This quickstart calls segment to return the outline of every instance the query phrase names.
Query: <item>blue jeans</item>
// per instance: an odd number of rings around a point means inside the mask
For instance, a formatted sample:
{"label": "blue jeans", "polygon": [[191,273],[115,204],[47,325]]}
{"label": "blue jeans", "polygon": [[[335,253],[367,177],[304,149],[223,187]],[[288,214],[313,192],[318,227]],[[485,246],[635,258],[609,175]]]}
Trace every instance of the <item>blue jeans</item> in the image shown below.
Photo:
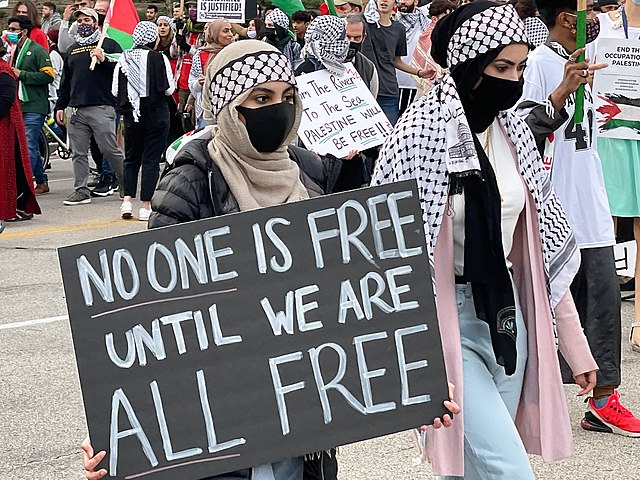
{"label": "blue jeans", "polygon": [[[535,480],[534,475],[521,439],[515,426],[514,421],[521,394],[527,357],[527,333],[515,289],[517,333],[517,367],[513,375],[507,377],[502,366],[497,364],[492,346],[488,324],[476,317],[471,285],[456,285],[456,298],[460,328],[462,349],[464,394],[464,456],[465,480]],[[454,480],[462,477],[438,477],[442,480]]]}
{"label": "blue jeans", "polygon": [[25,128],[31,168],[37,184],[46,183],[48,179],[44,171],[43,159],[42,158],[39,151],[39,143],[40,135],[45,119],[45,115],[37,113],[23,113],[23,119]]}
{"label": "blue jeans", "polygon": [[380,107],[387,117],[390,123],[395,126],[399,118],[399,97],[393,96],[378,95],[376,99]]}
{"label": "blue jeans", "polygon": [[270,464],[253,467],[252,472],[252,480],[302,480],[304,467],[304,457],[296,457],[294,458],[288,459]]}

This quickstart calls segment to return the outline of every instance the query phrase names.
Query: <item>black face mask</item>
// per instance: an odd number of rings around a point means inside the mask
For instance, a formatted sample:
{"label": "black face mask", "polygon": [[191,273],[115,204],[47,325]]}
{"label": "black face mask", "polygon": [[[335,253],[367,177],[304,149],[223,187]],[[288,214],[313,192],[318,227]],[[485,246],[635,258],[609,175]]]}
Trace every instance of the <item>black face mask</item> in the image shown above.
{"label": "black face mask", "polygon": [[106,15],[98,13],[98,25],[101,27],[103,27],[105,19],[106,19]]}
{"label": "black face mask", "polygon": [[270,41],[274,42],[277,40],[275,28],[272,28],[266,27],[264,31],[264,36]]}
{"label": "black face mask", "polygon": [[[597,18],[587,20],[586,27],[586,42],[587,44],[591,43],[597,39],[601,30],[601,26],[598,18]],[[574,24],[574,29],[577,29],[577,24]]]}
{"label": "black face mask", "polygon": [[[356,53],[361,51],[362,43],[350,42],[349,48],[355,52],[357,52]],[[355,53],[354,54],[355,56]]]}
{"label": "black face mask", "polygon": [[296,119],[296,105],[286,102],[276,104],[254,109],[240,106],[236,107],[237,111],[244,117],[246,129],[251,143],[255,150],[261,153],[271,153],[279,149],[291,132]]}
{"label": "black face mask", "polygon": [[484,131],[495,119],[499,112],[511,109],[521,99],[523,92],[523,80],[516,81],[503,79],[483,73],[479,85],[472,90],[468,97],[462,99],[466,114],[472,130],[477,133]]}
{"label": "black face mask", "polygon": [[591,43],[597,39],[599,35],[601,28],[600,22],[597,17],[594,19],[588,21],[586,27],[587,27],[586,36],[586,44]]}

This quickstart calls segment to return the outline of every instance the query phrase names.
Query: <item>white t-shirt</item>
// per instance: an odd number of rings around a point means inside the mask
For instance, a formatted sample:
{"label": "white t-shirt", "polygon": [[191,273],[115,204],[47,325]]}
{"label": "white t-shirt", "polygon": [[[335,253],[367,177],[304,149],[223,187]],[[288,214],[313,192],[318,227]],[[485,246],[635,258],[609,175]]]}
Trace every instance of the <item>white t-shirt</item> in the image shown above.
{"label": "white t-shirt", "polygon": [[[493,123],[491,128],[491,139],[487,141],[488,130],[478,135],[478,139],[481,144],[488,146],[486,153],[495,173],[501,200],[501,218],[502,240],[505,259],[509,256],[512,249],[514,235],[519,217],[524,208],[525,202],[525,187],[517,167],[513,152],[497,118]],[[452,195],[452,205],[454,212],[453,227],[454,249],[454,266],[456,275],[463,275],[464,269],[465,217],[465,195]],[[507,259],[507,266],[511,268],[511,264]]]}
{"label": "white t-shirt", "polygon": [[[551,177],[554,188],[564,208],[580,248],[592,248],[615,245],[615,240],[612,217],[609,208],[604,182],[601,162],[597,152],[595,137],[597,130],[596,120],[591,89],[587,84],[585,90],[584,119],[581,125],[574,125],[575,94],[570,96],[565,106],[569,119],[562,127],[555,132],[553,140],[553,163],[551,167]],[[530,55],[525,73],[524,98],[543,102],[562,82],[566,60],[546,45],[542,45],[534,50]]]}
{"label": "white t-shirt", "polygon": [[[420,27],[420,22],[416,22],[412,29],[406,29],[407,52],[406,56],[401,57],[405,63],[410,64],[414,52],[418,44],[419,37],[425,31]],[[396,69],[396,75],[399,88],[404,89],[417,89],[417,85],[413,77],[407,73],[400,70]],[[428,17],[421,8],[416,9],[416,13],[420,13]]]}

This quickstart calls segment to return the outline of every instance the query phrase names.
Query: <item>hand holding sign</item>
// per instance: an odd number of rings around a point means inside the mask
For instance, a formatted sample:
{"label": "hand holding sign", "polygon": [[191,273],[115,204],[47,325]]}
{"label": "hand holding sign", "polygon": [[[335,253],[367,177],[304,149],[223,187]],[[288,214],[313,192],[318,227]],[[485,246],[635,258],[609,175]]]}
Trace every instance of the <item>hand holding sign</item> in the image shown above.
{"label": "hand holding sign", "polygon": [[354,67],[349,63],[343,76],[338,76],[323,70],[297,77],[300,97],[303,105],[303,117],[297,133],[307,148],[320,155],[332,154],[338,158],[344,158],[351,151],[361,151],[381,145],[392,130],[391,125]]}
{"label": "hand holding sign", "polygon": [[191,480],[332,448],[336,446],[412,428],[434,419],[435,426],[451,424],[445,414],[458,412],[456,403],[442,403],[449,399],[417,190],[415,180],[392,184],[66,247],[58,250],[92,446],[102,452],[94,457],[91,445],[85,444],[85,467],[96,480],[105,468],[113,479],[140,478],[147,480]]}

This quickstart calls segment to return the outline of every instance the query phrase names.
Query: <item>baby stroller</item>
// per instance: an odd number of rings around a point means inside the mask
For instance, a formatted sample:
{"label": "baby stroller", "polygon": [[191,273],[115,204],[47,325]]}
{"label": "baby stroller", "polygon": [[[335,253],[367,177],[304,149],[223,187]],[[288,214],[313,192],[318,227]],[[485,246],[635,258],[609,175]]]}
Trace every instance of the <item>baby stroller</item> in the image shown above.
{"label": "baby stroller", "polygon": [[[66,131],[56,124],[54,116],[50,113],[46,118],[40,134],[39,145],[40,154],[43,160],[43,168],[46,170],[51,168],[50,158],[52,151],[51,146],[61,159],[70,159],[72,152]],[[49,97],[50,105],[55,105],[56,97]]]}

